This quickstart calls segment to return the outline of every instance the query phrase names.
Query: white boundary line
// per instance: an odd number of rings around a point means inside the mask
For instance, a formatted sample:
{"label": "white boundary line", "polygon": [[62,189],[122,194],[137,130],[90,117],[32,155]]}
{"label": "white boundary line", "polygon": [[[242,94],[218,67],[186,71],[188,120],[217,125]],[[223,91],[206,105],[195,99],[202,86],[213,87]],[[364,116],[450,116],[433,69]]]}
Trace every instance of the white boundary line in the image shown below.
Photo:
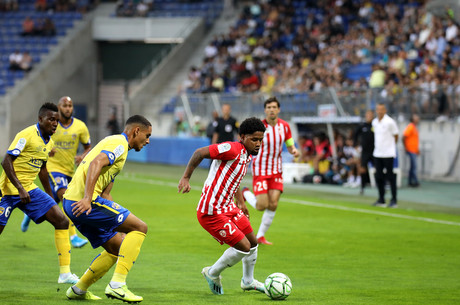
{"label": "white boundary line", "polygon": [[[423,217],[412,216],[392,213],[382,211],[372,210],[342,206],[308,201],[292,199],[282,199],[279,201],[284,202],[298,204],[309,206],[332,209],[345,211],[352,212],[383,216],[397,218],[412,220],[422,221],[424,222],[440,224],[456,226],[460,226],[460,222],[456,222]],[[167,182],[157,180],[147,179],[142,179],[129,175],[123,175],[116,178],[123,179],[135,182],[156,185],[160,185],[165,186],[172,187],[177,189],[177,183]],[[201,190],[201,186],[195,186],[194,184],[193,188],[196,192]]]}

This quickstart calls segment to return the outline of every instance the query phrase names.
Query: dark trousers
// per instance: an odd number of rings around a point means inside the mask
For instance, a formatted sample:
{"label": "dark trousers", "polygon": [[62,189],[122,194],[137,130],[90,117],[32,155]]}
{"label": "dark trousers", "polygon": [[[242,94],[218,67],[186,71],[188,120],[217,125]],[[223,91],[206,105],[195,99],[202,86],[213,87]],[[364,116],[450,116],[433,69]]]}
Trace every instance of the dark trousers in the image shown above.
{"label": "dark trousers", "polygon": [[[379,193],[379,201],[384,203],[385,187],[385,181],[389,181],[391,189],[392,200],[397,201],[396,177],[396,176],[393,172],[394,158],[380,158],[374,157],[374,165],[376,170],[375,174],[375,178]],[[387,171],[384,174],[384,168]]]}

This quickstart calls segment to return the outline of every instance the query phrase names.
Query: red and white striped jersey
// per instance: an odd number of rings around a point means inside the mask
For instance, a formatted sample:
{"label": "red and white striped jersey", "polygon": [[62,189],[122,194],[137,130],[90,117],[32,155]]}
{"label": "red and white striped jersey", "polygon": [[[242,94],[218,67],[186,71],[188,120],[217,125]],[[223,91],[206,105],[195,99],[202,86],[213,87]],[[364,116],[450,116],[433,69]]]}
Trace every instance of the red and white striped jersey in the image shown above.
{"label": "red and white striped jersey", "polygon": [[263,122],[266,128],[262,144],[258,154],[254,159],[252,165],[252,170],[253,176],[269,176],[282,173],[282,160],[281,155],[283,148],[283,143],[292,138],[291,130],[289,124],[285,121],[278,118],[276,126],[271,126],[264,118]]}
{"label": "red and white striped jersey", "polygon": [[252,157],[247,151],[243,144],[238,142],[225,142],[220,144],[214,144],[209,146],[210,155],[213,160],[206,180],[203,187],[201,197],[196,211],[210,215],[225,213],[236,208],[234,201],[234,196],[243,178],[247,172],[248,167]]}

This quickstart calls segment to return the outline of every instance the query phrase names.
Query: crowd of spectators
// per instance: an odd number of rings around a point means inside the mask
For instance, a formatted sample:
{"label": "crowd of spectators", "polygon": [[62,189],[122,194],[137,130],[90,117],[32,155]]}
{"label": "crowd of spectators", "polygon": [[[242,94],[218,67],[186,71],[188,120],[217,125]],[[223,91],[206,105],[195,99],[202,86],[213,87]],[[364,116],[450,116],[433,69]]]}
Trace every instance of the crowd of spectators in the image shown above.
{"label": "crowd of spectators", "polygon": [[117,4],[116,13],[117,17],[147,17],[149,11],[153,10],[153,6],[154,2],[153,0],[131,0],[129,1],[119,0]]}
{"label": "crowd of spectators", "polygon": [[19,7],[18,2],[18,0],[0,0],[0,12],[17,11]]}
{"label": "crowd of spectators", "polygon": [[360,165],[360,143],[357,143],[354,138],[353,130],[342,131],[334,130],[334,147],[336,154],[335,159],[333,156],[333,150],[331,142],[327,134],[323,131],[317,131],[312,134],[303,134],[298,138],[298,143],[301,154],[297,161],[301,163],[307,163],[311,165],[311,173],[303,177],[303,182],[316,184],[321,183],[336,184],[354,188],[361,186]]}
{"label": "crowd of spectators", "polygon": [[[317,92],[326,87],[333,87],[339,92],[342,88],[365,89],[372,87],[378,90],[379,98],[390,100],[405,90],[419,91],[425,101],[419,102],[422,111],[435,111],[442,115],[448,110],[449,101],[433,105],[427,101],[433,96],[439,96],[441,88],[447,96],[453,93],[460,94],[460,41],[457,24],[448,12],[442,17],[436,17],[425,9],[425,0],[377,1],[325,0],[303,2],[284,0],[273,0],[247,5],[235,25],[227,33],[216,36],[204,50],[204,58],[201,66],[191,68],[187,79],[180,90],[189,93],[224,92],[261,92],[269,95],[300,92]],[[345,74],[349,68],[361,64],[375,64],[380,75],[376,81],[363,78],[356,80],[348,79]]]}
{"label": "crowd of spectators", "polygon": [[99,2],[95,0],[57,0],[53,1],[41,0],[35,0],[35,9],[38,11],[44,11],[42,12],[50,11],[63,12],[76,11],[84,13],[91,9],[95,5]]}
{"label": "crowd of spectators", "polygon": [[56,28],[52,20],[48,17],[44,18],[40,18],[35,21],[28,15],[24,20],[22,24],[22,29],[21,36],[56,36]]}
{"label": "crowd of spectators", "polygon": [[9,70],[14,71],[21,71],[29,72],[32,68],[33,59],[28,51],[23,51],[22,53],[18,50],[15,51],[9,55]]}

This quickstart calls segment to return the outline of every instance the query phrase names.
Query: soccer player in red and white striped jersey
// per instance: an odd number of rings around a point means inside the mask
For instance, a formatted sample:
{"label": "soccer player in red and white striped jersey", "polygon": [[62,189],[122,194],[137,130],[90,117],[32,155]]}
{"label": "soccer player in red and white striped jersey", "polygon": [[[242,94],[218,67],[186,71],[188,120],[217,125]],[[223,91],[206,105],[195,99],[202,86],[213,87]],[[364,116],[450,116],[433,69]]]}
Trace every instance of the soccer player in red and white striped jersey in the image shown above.
{"label": "soccer player in red and white striped jersey", "polygon": [[247,170],[253,155],[257,155],[264,136],[265,127],[261,120],[256,118],[248,118],[240,125],[240,142],[226,142],[219,144],[215,144],[197,149],[191,157],[183,175],[179,182],[178,188],[179,192],[186,193],[191,189],[189,181],[195,169],[205,157],[213,160],[208,177],[205,182],[197,209],[197,218],[203,228],[207,231],[221,244],[225,243],[230,246],[212,266],[203,268],[202,272],[213,294],[223,294],[220,274],[226,268],[234,265],[242,259],[243,265],[243,276],[240,287],[244,290],[255,290],[264,293],[264,284],[254,279],[254,268],[257,258],[257,240],[250,225],[248,211],[241,193],[239,186]]}
{"label": "soccer player in red and white striped jersey", "polygon": [[253,194],[247,188],[243,188],[243,195],[245,200],[253,207],[264,212],[261,223],[256,237],[259,243],[270,245],[273,244],[265,239],[265,234],[273,221],[280,196],[283,190],[282,169],[282,160],[281,156],[284,142],[290,154],[298,158],[299,154],[294,144],[289,124],[278,117],[280,110],[280,104],[276,97],[269,97],[264,104],[264,109],[266,117],[263,122],[266,127],[263,143],[258,154],[254,159],[252,164],[253,180]]}

